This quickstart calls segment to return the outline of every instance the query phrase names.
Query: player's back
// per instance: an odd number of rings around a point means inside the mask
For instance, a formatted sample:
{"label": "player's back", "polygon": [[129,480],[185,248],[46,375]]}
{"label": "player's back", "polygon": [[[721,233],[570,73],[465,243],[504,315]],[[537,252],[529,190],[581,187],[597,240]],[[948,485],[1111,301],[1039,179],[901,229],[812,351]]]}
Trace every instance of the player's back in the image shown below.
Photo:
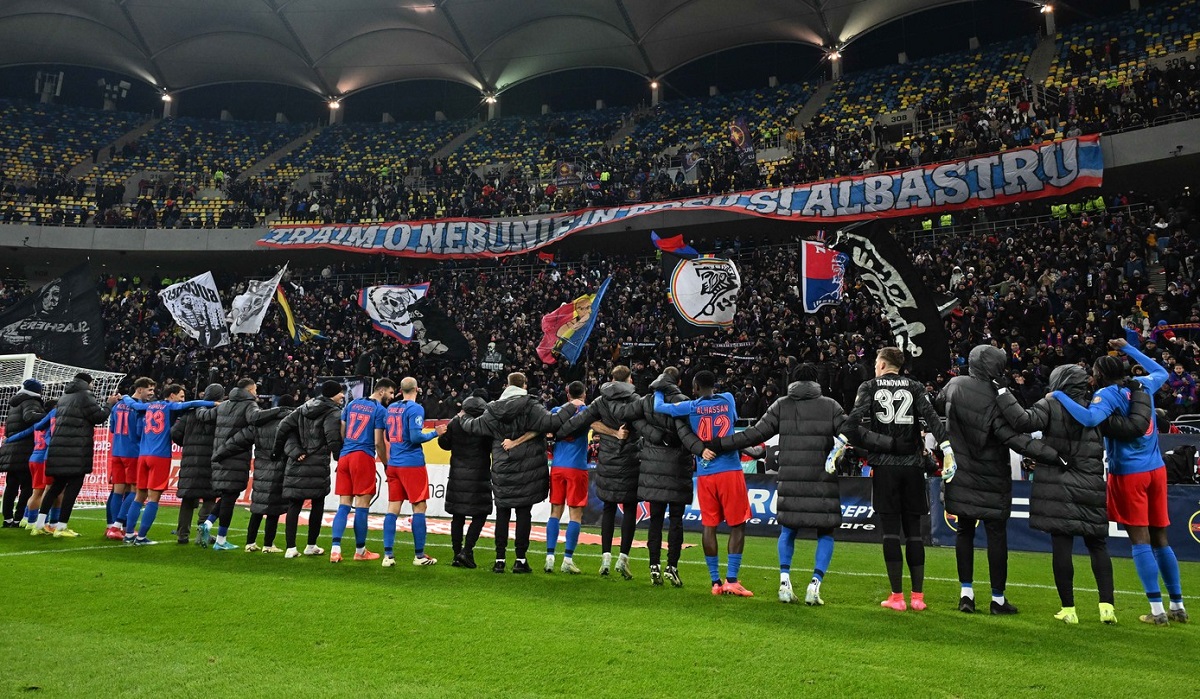
{"label": "player's back", "polygon": [[388,467],[425,466],[424,452],[422,444],[411,439],[424,429],[424,409],[418,402],[406,400],[400,400],[392,403],[387,410],[387,437],[389,444]]}
{"label": "player's back", "polygon": [[140,454],[142,436],[143,420],[142,414],[132,408],[128,401],[124,400],[115,404],[112,410],[110,418],[110,450],[112,455],[124,458],[135,458]]}
{"label": "player's back", "polygon": [[[1123,441],[1106,436],[1104,440],[1108,457],[1110,473],[1121,475],[1152,471],[1164,465],[1159,443],[1156,415],[1153,408],[1153,397],[1151,393],[1151,406],[1150,423],[1145,433],[1133,440]],[[1115,412],[1128,417],[1130,405],[1130,390],[1113,384],[1097,392],[1095,401],[1108,400],[1116,406]]]}
{"label": "player's back", "polygon": [[[690,406],[689,423],[694,432],[701,441],[718,440],[733,434],[737,416],[734,398],[730,393],[717,393],[687,402]],[[701,476],[726,471],[742,471],[739,453],[735,451],[721,453],[713,460],[697,459],[697,475]]]}
{"label": "player's back", "polygon": [[[555,467],[586,469],[587,465],[588,436],[589,430],[585,428],[574,434],[568,436],[556,437],[554,442],[551,465]],[[564,408],[560,406],[552,409],[551,413],[556,414]]]}
{"label": "player's back", "polygon": [[[897,374],[887,374],[867,380],[860,385],[851,417],[861,419],[861,428],[894,439],[897,445],[915,445],[921,442],[922,426],[919,419],[919,401],[928,401],[924,386],[913,379]],[[916,455],[910,447],[907,454],[898,454],[875,452],[869,453],[868,460],[872,466],[907,465],[922,465],[922,457],[918,448]]]}
{"label": "player's back", "polygon": [[376,456],[375,429],[385,429],[385,410],[379,403],[368,398],[359,398],[350,402],[343,411],[342,420],[345,424],[345,437],[341,454],[343,456],[355,451],[361,451],[372,456]]}
{"label": "player's back", "polygon": [[169,403],[165,401],[154,401],[148,405],[143,415],[142,436],[140,443],[140,456],[171,457],[171,442],[169,433],[171,425],[171,413]]}

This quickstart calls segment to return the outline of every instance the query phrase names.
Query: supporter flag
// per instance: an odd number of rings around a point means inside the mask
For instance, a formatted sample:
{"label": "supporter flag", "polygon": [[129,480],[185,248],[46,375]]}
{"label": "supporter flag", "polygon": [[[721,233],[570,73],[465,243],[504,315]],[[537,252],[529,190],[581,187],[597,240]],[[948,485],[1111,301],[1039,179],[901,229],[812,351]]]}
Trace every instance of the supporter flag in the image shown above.
{"label": "supporter flag", "polygon": [[98,369],[104,367],[105,345],[99,297],[95,287],[95,280],[86,262],[61,276],[48,282],[32,294],[20,300],[0,314],[0,353],[32,353],[46,360]]}
{"label": "supporter flag", "polygon": [[[276,299],[284,318],[288,332],[294,344],[298,345],[311,339],[328,339],[316,330],[304,325],[297,323],[293,312],[282,285],[276,287]],[[304,291],[300,287],[301,294]]]}
{"label": "supporter flag", "polygon": [[594,293],[581,296],[544,316],[541,323],[544,335],[536,350],[539,357],[548,365],[556,362],[555,353],[559,354],[570,364],[576,364],[581,353],[594,327],[603,297],[611,281],[611,277],[606,279]]}
{"label": "supporter flag", "polygon": [[487,344],[480,366],[485,370],[497,372],[503,372],[507,365],[506,355],[507,347],[507,343],[502,340],[493,339]]}
{"label": "supporter flag", "polygon": [[913,374],[920,379],[931,379],[950,367],[949,346],[950,342],[936,299],[914,266],[911,255],[903,249],[889,231],[887,222],[876,220],[851,224],[837,232],[833,247],[847,254],[864,285],[884,310],[898,347],[905,351]]}
{"label": "supporter flag", "polygon": [[425,297],[428,291],[429,282],[415,285],[386,285],[366,287],[359,292],[359,304],[367,313],[376,329],[404,343],[412,342],[414,330],[409,308],[417,301]]}
{"label": "supporter flag", "polygon": [[579,173],[581,168],[578,163],[559,160],[556,164],[555,169],[556,174],[555,183],[559,186],[577,186],[581,184],[582,179]]}
{"label": "supporter flag", "polygon": [[207,272],[191,279],[171,285],[159,292],[163,303],[175,321],[187,335],[204,347],[213,348],[230,344],[230,334],[221,300],[211,272]]}
{"label": "supporter flag", "polygon": [[543,262],[552,264],[555,260],[554,253],[548,252],[538,252],[537,255],[538,259]]}
{"label": "supporter flag", "polygon": [[668,295],[676,315],[676,327],[681,337],[692,337],[714,329],[731,326],[737,311],[737,298],[740,291],[740,275],[735,264],[730,260],[708,255],[702,255],[684,243],[681,236],[662,238],[652,232],[652,241],[660,252],[663,272],[668,289]]}
{"label": "supporter flag", "polygon": [[685,173],[690,173],[696,168],[700,161],[704,159],[698,152],[690,151],[683,155],[683,169]]}
{"label": "supporter flag", "polygon": [[744,166],[755,162],[756,157],[754,144],[748,124],[744,116],[739,116],[729,125],[730,135],[730,141],[737,150],[740,164]]}
{"label": "supporter flag", "polygon": [[846,255],[826,247],[823,243],[816,241],[803,241],[801,258],[803,307],[806,313],[815,313],[821,306],[839,304],[843,296],[843,280],[847,259]]}
{"label": "supporter flag", "polygon": [[231,304],[231,333],[257,334],[260,330],[262,321],[268,310],[271,299],[275,296],[275,291],[287,269],[286,263],[271,279],[265,281],[259,280],[250,280],[244,293],[235,296]]}
{"label": "supporter flag", "polygon": [[408,309],[414,330],[413,341],[418,344],[423,355],[457,361],[470,360],[472,355],[469,342],[451,319],[426,296],[411,304]]}

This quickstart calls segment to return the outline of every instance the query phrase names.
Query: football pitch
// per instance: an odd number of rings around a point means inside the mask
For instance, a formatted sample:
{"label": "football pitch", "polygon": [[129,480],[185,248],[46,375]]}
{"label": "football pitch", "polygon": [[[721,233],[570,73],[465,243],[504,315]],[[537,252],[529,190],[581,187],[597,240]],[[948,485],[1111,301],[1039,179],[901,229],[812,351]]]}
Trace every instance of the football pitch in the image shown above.
{"label": "football pitch", "polygon": [[[633,549],[635,581],[598,577],[599,546],[581,546],[575,555],[584,575],[543,574],[544,543],[531,545],[532,575],[492,574],[491,539],[480,540],[476,571],[451,568],[448,537],[430,536],[430,553],[442,561],[432,569],[411,567],[411,538],[398,536],[396,569],[383,569],[377,562],[329,564],[327,556],[286,560],[279,554],[219,552],[177,545],[167,533],[177,513],[164,507],[154,532],[164,544],[135,548],[103,540],[103,511],[79,511],[71,521],[81,539],[32,538],[25,530],[0,529],[0,696],[366,696],[877,697],[1184,697],[1196,692],[1200,627],[1151,628],[1136,621],[1148,608],[1129,559],[1115,559],[1117,627],[1099,623],[1087,558],[1075,558],[1079,625],[1071,628],[1051,619],[1059,607],[1047,554],[1011,553],[1009,597],[1022,611],[1015,618],[960,614],[953,549],[929,549],[926,591],[929,611],[896,613],[878,607],[888,591],[878,546],[839,542],[822,591],[826,607],[779,604],[775,539],[748,537],[741,578],[756,598],[712,597],[697,534],[689,533],[681,567],[684,589],[650,586],[644,549]],[[793,582],[801,596],[810,571],[813,541],[798,541]],[[1200,563],[1182,563],[1184,590],[1195,613]],[[980,609],[987,610],[985,555],[976,552]],[[248,514],[239,508],[233,527],[244,527]],[[381,550],[378,532],[372,532],[371,550]],[[243,544],[240,528],[229,539]]]}

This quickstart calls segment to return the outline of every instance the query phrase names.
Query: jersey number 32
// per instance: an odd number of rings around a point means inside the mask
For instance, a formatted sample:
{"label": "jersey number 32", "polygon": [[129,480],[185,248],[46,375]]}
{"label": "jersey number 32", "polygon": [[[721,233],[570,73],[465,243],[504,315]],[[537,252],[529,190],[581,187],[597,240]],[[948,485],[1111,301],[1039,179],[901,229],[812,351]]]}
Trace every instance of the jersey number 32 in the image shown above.
{"label": "jersey number 32", "polygon": [[876,419],[883,424],[897,424],[904,425],[913,423],[913,417],[911,413],[913,398],[911,393],[907,391],[900,391],[894,392],[887,389],[878,389],[874,395],[875,402],[881,409],[875,413]]}

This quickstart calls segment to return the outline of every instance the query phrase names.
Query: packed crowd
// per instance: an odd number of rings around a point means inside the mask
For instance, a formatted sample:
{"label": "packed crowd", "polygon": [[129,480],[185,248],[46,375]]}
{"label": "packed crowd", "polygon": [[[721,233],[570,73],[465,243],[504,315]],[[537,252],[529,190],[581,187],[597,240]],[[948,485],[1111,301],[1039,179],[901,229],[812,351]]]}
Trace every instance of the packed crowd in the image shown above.
{"label": "packed crowd", "polygon": [[[269,315],[260,335],[237,335],[229,348],[204,349],[177,331],[155,292],[170,280],[115,275],[101,280],[109,369],[182,384],[193,390],[238,375],[260,379],[265,394],[298,396],[320,376],[421,376],[427,385],[423,399],[430,418],[454,415],[464,398],[479,388],[498,395],[506,371],[523,369],[546,405],[556,403],[570,379],[586,379],[589,396],[599,390],[598,368],[620,361],[631,365],[641,389],[667,364],[680,365],[687,378],[701,363],[721,374],[723,386],[738,396],[739,415],[756,418],[787,386],[786,376],[795,362],[816,363],[826,394],[846,404],[870,368],[863,358],[892,341],[878,308],[850,268],[845,301],[810,315],[802,312],[795,242],[738,237],[695,243],[700,249],[721,251],[736,260],[744,279],[734,328],[698,339],[682,340],[675,334],[658,263],[648,253],[560,253],[554,265],[530,255],[493,262],[449,262],[434,266],[382,257],[336,263],[320,270],[295,270],[286,285],[297,320],[329,338],[294,345],[275,312]],[[1173,374],[1157,404],[1173,416],[1196,411],[1200,348],[1195,331],[1156,332],[1157,324],[1200,323],[1196,292],[1200,269],[1194,199],[1186,196],[1131,208],[1128,196],[1107,201],[1111,213],[1080,213],[1034,225],[1008,226],[995,222],[1030,216],[1030,205],[988,209],[986,216],[998,230],[988,235],[921,236],[911,252],[931,289],[956,296],[961,305],[946,318],[955,367],[928,385],[934,391],[961,369],[971,346],[991,342],[1007,350],[1015,390],[1027,403],[1044,393],[1050,371],[1060,364],[1094,360],[1109,338],[1126,332]],[[472,345],[475,360],[456,364],[422,358],[415,344],[402,345],[374,330],[357,303],[357,290],[369,284],[431,282],[430,296],[455,320]],[[564,302],[589,292],[608,276],[614,278],[583,362],[577,367],[541,364],[533,350],[541,337],[540,317]],[[246,282],[215,272],[227,304]],[[1154,292],[1149,285],[1161,267],[1165,286]],[[17,299],[22,286],[10,283],[4,298]]]}

